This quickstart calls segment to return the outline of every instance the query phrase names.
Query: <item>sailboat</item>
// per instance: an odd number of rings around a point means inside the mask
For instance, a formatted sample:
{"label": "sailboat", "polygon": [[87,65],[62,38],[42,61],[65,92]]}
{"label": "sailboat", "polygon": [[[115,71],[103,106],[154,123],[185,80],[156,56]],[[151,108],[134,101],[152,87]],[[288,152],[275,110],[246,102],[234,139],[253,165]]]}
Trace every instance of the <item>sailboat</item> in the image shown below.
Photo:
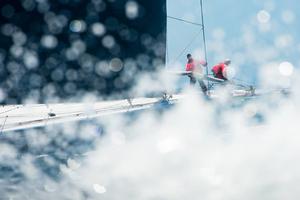
{"label": "sailboat", "polygon": [[[131,112],[153,108],[158,105],[173,105],[187,97],[183,94],[170,94],[164,93],[160,96],[149,98],[130,98],[121,100],[107,101],[103,101],[89,104],[85,103],[70,103],[48,104],[15,105],[5,105],[0,107],[0,133],[9,131],[20,130],[36,127],[43,127],[51,124],[62,123],[69,121],[84,120],[115,114]],[[232,97],[245,98],[261,96],[270,93],[263,91],[259,92],[255,90],[254,86],[243,85],[232,82],[225,82],[224,80],[216,78],[209,74],[208,68],[206,68],[205,74],[195,74],[198,79],[206,81],[209,89],[207,96],[209,99],[218,98],[213,91],[213,86],[220,84],[230,84],[238,88],[232,92]],[[200,25],[203,42],[203,46],[205,54],[205,59],[207,60],[205,32],[203,9],[203,3],[202,0],[200,1],[201,15],[201,23],[197,23],[171,16],[166,16],[171,20],[175,20],[195,25]],[[168,70],[168,73],[180,76],[189,76],[192,72]],[[276,90],[276,92],[282,92],[286,90]]]}

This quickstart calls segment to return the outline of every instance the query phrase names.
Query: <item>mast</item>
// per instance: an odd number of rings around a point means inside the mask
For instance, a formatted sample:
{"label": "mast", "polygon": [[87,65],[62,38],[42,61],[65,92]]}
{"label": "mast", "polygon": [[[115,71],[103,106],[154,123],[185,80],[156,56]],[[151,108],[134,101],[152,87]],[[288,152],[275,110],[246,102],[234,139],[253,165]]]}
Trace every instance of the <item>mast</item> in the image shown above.
{"label": "mast", "polygon": [[[204,18],[203,9],[203,0],[200,0],[201,17],[201,21],[202,27],[201,25],[202,31],[203,43],[204,53],[204,57],[207,64],[206,69],[206,76],[208,76],[208,61],[206,41],[205,30]],[[208,79],[208,92],[210,89],[209,84],[210,84]]]}

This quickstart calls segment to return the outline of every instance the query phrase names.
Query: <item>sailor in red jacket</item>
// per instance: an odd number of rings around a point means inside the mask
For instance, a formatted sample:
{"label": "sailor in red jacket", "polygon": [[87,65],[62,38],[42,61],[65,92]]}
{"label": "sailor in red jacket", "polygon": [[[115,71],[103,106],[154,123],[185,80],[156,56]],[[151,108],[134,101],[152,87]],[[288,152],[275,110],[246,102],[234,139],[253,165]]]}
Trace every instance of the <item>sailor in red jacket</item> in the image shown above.
{"label": "sailor in red jacket", "polygon": [[[207,62],[202,60],[203,61],[198,61],[194,60],[191,54],[187,54],[187,58],[186,71],[191,72],[196,72],[202,74],[203,72],[202,66],[207,66]],[[198,82],[203,92],[206,94],[207,90],[207,87],[203,81],[199,79]],[[195,85],[196,81],[196,79],[194,75],[192,74],[189,75],[190,81],[190,85]]]}
{"label": "sailor in red jacket", "polygon": [[203,60],[199,61],[195,61],[192,56],[191,54],[187,54],[187,61],[188,59],[186,66],[186,71],[196,71],[200,73],[202,73],[202,69],[201,66],[205,66],[206,68],[207,64],[206,61]]}
{"label": "sailor in red jacket", "polygon": [[226,59],[225,61],[218,64],[213,67],[212,70],[214,77],[225,80],[227,80],[227,76],[226,72],[227,68],[231,63],[231,60],[230,59]]}

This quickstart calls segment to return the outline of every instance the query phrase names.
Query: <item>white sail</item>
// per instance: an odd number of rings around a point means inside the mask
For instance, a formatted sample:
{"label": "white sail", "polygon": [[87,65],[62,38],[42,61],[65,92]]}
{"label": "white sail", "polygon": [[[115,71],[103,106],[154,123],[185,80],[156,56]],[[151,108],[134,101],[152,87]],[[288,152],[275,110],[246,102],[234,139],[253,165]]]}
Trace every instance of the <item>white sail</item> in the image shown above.
{"label": "white sail", "polygon": [[[0,120],[1,132],[23,129],[42,126],[46,126],[50,124],[59,123],[70,121],[90,119],[93,118],[118,113],[122,113],[135,111],[150,108],[154,105],[160,102],[163,98],[136,98],[129,100],[122,100],[102,102],[92,103],[93,104],[85,103],[72,103],[50,104],[21,105],[12,105],[4,106],[0,107]],[[169,99],[169,103],[173,103],[179,99],[180,99],[180,96],[176,95]]]}

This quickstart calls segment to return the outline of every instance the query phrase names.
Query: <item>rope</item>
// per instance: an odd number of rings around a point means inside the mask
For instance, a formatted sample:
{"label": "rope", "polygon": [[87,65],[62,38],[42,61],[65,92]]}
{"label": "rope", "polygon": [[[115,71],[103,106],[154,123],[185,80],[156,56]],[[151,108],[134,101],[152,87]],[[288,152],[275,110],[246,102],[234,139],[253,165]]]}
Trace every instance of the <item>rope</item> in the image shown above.
{"label": "rope", "polygon": [[197,32],[197,33],[187,45],[176,58],[175,61],[176,62],[182,55],[194,42],[194,41],[198,36],[201,31]]}
{"label": "rope", "polygon": [[10,112],[14,110],[19,109],[19,106],[15,107],[11,109],[1,112],[0,115],[6,113]]}
{"label": "rope", "polygon": [[195,22],[194,22],[179,18],[170,16],[167,16],[167,18],[168,18],[179,21],[194,25],[199,26],[203,27],[201,26],[203,25]]}
{"label": "rope", "polygon": [[243,84],[247,86],[253,86],[253,84],[251,84],[248,82],[244,80],[236,78],[232,78],[237,81],[238,81]]}

